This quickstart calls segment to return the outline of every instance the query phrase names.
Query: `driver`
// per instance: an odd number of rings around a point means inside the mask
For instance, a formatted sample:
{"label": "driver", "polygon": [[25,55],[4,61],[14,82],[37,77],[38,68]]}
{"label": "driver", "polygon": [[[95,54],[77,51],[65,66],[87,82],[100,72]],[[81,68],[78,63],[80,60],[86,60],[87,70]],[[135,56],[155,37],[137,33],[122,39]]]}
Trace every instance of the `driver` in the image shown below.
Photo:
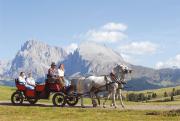
{"label": "driver", "polygon": [[56,77],[56,66],[55,62],[52,62],[51,66],[48,71],[48,76],[54,78],[52,77]]}
{"label": "driver", "polygon": [[56,69],[56,65],[53,61],[50,68],[49,68],[47,77],[50,82],[52,81],[52,82],[57,80]]}

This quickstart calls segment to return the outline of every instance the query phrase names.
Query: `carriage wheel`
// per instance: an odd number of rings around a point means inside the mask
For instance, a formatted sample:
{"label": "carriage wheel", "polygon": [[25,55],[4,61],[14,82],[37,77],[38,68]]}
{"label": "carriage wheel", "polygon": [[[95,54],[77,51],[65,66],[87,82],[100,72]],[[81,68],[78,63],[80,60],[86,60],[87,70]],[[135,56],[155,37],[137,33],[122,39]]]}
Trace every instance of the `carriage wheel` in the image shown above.
{"label": "carriage wheel", "polygon": [[12,104],[16,105],[24,103],[23,102],[23,94],[22,96],[21,92],[14,92],[11,97],[11,100]]}
{"label": "carriage wheel", "polygon": [[79,99],[78,96],[73,95],[69,95],[67,96],[66,97],[66,101],[69,106],[75,106],[78,102]]}
{"label": "carriage wheel", "polygon": [[58,93],[54,94],[54,95],[52,99],[53,104],[54,106],[58,106],[62,107],[66,104],[65,97],[63,93]]}
{"label": "carriage wheel", "polygon": [[34,104],[39,100],[36,98],[27,98],[27,100],[29,103],[33,105]]}

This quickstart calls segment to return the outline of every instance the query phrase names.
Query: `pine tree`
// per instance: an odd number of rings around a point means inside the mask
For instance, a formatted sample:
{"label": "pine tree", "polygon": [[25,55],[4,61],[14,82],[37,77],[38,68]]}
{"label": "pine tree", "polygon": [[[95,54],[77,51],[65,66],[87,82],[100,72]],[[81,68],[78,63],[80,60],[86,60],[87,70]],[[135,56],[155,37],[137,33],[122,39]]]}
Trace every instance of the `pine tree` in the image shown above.
{"label": "pine tree", "polygon": [[168,97],[168,96],[167,92],[164,92],[164,97]]}

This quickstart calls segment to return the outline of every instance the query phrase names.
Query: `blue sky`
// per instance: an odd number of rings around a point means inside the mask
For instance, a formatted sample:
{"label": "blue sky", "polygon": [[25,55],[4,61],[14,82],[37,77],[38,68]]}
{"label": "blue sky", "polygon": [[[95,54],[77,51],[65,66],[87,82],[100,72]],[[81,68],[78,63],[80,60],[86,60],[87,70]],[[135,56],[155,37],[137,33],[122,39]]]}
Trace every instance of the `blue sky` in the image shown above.
{"label": "blue sky", "polygon": [[[87,40],[92,40],[98,43],[106,45],[121,53],[125,59],[131,63],[151,67],[169,67],[176,66],[180,67],[180,17],[179,13],[180,9],[180,0],[97,0],[78,0],[74,1],[70,0],[31,0],[27,1],[23,0],[0,0],[0,60],[12,59],[25,41],[32,39],[43,41],[51,45],[61,46],[66,47],[70,45],[75,45]],[[122,28],[123,25],[125,29]]]}

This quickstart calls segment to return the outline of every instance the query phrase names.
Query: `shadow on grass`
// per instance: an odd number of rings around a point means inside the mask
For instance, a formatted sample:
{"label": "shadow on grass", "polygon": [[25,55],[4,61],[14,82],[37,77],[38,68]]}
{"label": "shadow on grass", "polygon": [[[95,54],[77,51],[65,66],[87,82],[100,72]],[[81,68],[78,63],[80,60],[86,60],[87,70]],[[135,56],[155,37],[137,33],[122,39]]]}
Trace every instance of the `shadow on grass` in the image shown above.
{"label": "shadow on grass", "polygon": [[53,107],[53,105],[47,104],[32,104],[34,105],[26,103],[14,105],[12,103],[8,102],[0,102],[0,105],[5,106],[32,106],[45,107]]}
{"label": "shadow on grass", "polygon": [[[26,106],[39,107],[53,107],[58,108],[58,106],[53,106],[55,105],[49,104],[30,104],[27,102],[26,102],[22,104],[13,105],[11,102],[0,102],[0,106],[15,106],[13,107],[18,106],[16,107]],[[82,107],[78,105],[76,106],[70,106],[66,105],[62,107],[59,106],[61,108],[82,108]],[[85,108],[94,108],[91,106],[85,106]]]}
{"label": "shadow on grass", "polygon": [[151,112],[147,112],[146,115],[159,115],[171,117],[178,116],[180,116],[180,109],[176,110],[173,110],[160,112],[155,111]]}

